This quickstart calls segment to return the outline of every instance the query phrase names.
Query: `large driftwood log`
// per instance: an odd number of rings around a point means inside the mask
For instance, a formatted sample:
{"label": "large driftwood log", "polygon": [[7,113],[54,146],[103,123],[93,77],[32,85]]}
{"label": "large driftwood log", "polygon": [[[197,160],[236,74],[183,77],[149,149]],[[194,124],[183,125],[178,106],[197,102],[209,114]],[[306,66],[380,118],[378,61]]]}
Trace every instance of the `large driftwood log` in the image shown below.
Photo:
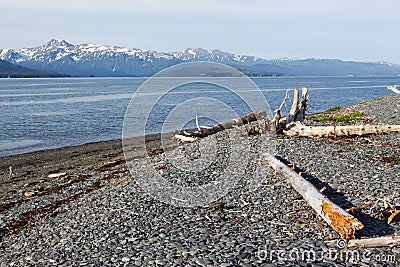
{"label": "large driftwood log", "polygon": [[208,136],[216,133],[221,131],[225,129],[230,129],[244,125],[250,123],[254,121],[258,121],[262,120],[266,118],[266,112],[262,110],[258,111],[256,111],[237,118],[231,120],[214,126],[203,129],[200,130],[202,131],[197,131],[189,134],[192,137],[200,137],[200,138]]}
{"label": "large driftwood log", "polygon": [[291,185],[310,205],[316,212],[319,215],[343,237],[348,240],[354,238],[356,231],[361,229],[365,226],[354,217],[334,203],[325,196],[313,185],[280,161],[272,155],[265,153],[266,160],[275,171],[286,178]]}
{"label": "large driftwood log", "polygon": [[387,88],[397,94],[400,94],[400,90],[397,89],[397,86],[388,86]]}
{"label": "large driftwood log", "polygon": [[332,137],[330,138],[349,136],[357,136],[371,134],[396,133],[400,133],[400,125],[359,125],[337,126],[318,126],[316,127],[306,126],[298,122],[292,124],[287,126],[287,130],[283,130],[284,135],[289,136],[317,137]]}
{"label": "large driftwood log", "polygon": [[348,241],[347,247],[350,248],[366,248],[383,247],[387,247],[400,246],[400,236],[387,236],[383,237],[370,238],[360,239],[353,239]]}

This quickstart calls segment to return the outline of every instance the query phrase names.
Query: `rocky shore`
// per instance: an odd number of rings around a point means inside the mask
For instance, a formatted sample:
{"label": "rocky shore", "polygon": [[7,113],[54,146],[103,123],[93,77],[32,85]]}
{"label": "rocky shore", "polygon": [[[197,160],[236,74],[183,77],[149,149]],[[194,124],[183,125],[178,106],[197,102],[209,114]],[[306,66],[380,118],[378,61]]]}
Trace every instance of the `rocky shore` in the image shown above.
{"label": "rocky shore", "polygon": [[[283,178],[277,175],[265,164],[243,166],[243,161],[235,158],[233,162],[238,171],[243,171],[243,177],[227,195],[208,205],[193,207],[181,207],[159,201],[137,184],[130,173],[123,154],[121,140],[0,158],[0,266],[214,266],[398,266],[400,262],[400,247],[349,250],[337,243],[339,235],[321,219]],[[293,164],[298,171],[334,202],[343,208],[358,206],[381,199],[386,199],[400,209],[400,134],[389,134],[336,139],[298,138],[279,137],[276,143],[276,156],[288,164]],[[158,165],[160,173],[166,173],[182,185],[203,184],[213,180],[213,172],[224,168],[223,162],[206,171],[207,175],[189,176],[168,168],[165,157],[174,155],[174,151],[189,149],[194,144],[179,146],[173,141],[161,147],[157,135],[147,138],[147,146],[151,161]],[[385,123],[400,124],[400,95],[391,95],[383,98],[342,109],[338,113],[363,112],[367,122],[376,124]],[[359,234],[358,238],[392,235],[400,235],[400,222],[388,224],[379,212],[380,204],[353,213],[366,226]],[[143,151],[138,151],[130,166],[140,171],[144,164]],[[244,140],[256,149],[260,143],[260,136],[252,136]],[[262,177],[257,188],[248,188],[255,176]],[[213,143],[206,138],[201,144],[212,149]],[[9,180],[9,166],[12,166],[14,175]],[[159,154],[163,149],[172,151]],[[51,173],[60,175],[51,178]]]}

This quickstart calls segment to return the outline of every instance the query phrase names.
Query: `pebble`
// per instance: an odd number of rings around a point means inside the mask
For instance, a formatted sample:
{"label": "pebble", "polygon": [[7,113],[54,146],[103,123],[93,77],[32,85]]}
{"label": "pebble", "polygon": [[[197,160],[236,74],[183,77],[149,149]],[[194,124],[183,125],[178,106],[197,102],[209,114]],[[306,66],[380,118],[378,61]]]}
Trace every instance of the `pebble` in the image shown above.
{"label": "pebble", "polygon": [[204,267],[207,266],[207,263],[205,259],[197,258],[195,259],[195,263],[197,263],[199,265]]}
{"label": "pebble", "polygon": [[124,262],[126,262],[130,261],[130,258],[128,257],[123,257],[121,260]]}
{"label": "pebble", "polygon": [[157,260],[155,261],[156,265],[160,265],[163,266],[167,264],[167,262],[163,260]]}

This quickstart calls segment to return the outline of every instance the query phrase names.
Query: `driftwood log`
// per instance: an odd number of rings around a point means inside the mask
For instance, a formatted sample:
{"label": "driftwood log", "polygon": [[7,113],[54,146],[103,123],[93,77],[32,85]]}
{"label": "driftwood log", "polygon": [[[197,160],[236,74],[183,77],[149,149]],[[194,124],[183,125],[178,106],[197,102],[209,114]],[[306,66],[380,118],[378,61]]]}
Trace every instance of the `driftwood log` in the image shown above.
{"label": "driftwood log", "polygon": [[295,122],[287,126],[287,130],[283,130],[283,134],[287,136],[292,136],[315,137],[327,137],[332,138],[348,136],[357,136],[371,134],[396,133],[400,133],[400,125],[358,125],[336,126],[318,126],[316,127],[306,126],[299,122]]}
{"label": "driftwood log", "polygon": [[383,237],[370,238],[360,239],[353,239],[348,241],[347,247],[350,248],[363,248],[384,247],[389,247],[400,246],[400,236],[387,236]]}
{"label": "driftwood log", "polygon": [[196,137],[192,137],[184,135],[177,134],[173,136],[175,137],[173,138],[175,138],[183,142],[194,142],[198,141],[198,138]]}
{"label": "driftwood log", "polygon": [[387,88],[397,94],[400,94],[400,90],[396,88],[398,87],[396,86],[388,86]]}
{"label": "driftwood log", "polygon": [[320,216],[334,229],[344,238],[348,240],[354,238],[357,230],[360,230],[365,226],[353,216],[334,203],[321,193],[317,188],[275,157],[266,153],[265,156],[267,161],[277,173],[285,177],[288,182],[309,204],[316,212]]}
{"label": "driftwood log", "polygon": [[292,106],[291,108],[288,116],[286,122],[288,124],[294,121],[296,117],[299,112],[299,104],[298,106],[299,98],[299,92],[298,88],[295,88],[294,90]]}
{"label": "driftwood log", "polygon": [[305,113],[307,105],[308,93],[308,88],[304,86],[302,88],[302,98],[299,104],[299,92],[298,88],[294,88],[293,102],[288,116],[281,119],[281,111],[286,103],[287,99],[289,99],[289,90],[286,91],[285,97],[279,107],[275,112],[275,115],[273,119],[271,124],[276,133],[282,133],[286,126],[294,122],[298,121],[302,122],[305,117]]}
{"label": "driftwood log", "polygon": [[197,131],[189,133],[185,132],[182,136],[182,134],[175,135],[174,137],[182,141],[187,142],[193,142],[198,140],[198,138],[203,138],[208,136],[219,132],[226,129],[230,129],[242,126],[250,123],[256,121],[262,121],[266,119],[266,112],[262,110],[256,111],[245,115],[217,125],[210,127],[204,127],[199,125],[198,118],[196,120]]}

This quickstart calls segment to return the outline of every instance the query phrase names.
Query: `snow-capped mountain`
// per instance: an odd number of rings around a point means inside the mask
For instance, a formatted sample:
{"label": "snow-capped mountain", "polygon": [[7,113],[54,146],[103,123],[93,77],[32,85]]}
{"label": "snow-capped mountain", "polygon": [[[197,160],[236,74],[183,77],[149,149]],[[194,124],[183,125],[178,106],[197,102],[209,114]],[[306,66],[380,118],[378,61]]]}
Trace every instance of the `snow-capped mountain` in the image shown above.
{"label": "snow-capped mountain", "polygon": [[326,59],[305,59],[301,60],[285,58],[273,60],[268,60],[251,56],[239,55],[216,50],[209,51],[201,48],[188,48],[181,52],[160,52],[148,50],[91,44],[82,44],[74,45],[62,40],[53,39],[46,43],[37,47],[16,50],[10,49],[0,49],[0,59],[26,67],[43,71],[60,73],[75,76],[150,76],[165,68],[182,62],[199,61],[210,61],[222,63],[235,67],[251,75],[277,75],[281,74],[288,75],[400,75],[400,66],[386,62],[368,63],[354,62]]}
{"label": "snow-capped mountain", "polygon": [[153,51],[149,51],[138,49],[131,49],[112,46],[107,46],[92,44],[87,44],[73,45],[63,40],[57,40],[53,39],[47,43],[38,47],[26,48],[16,51],[9,49],[4,49],[0,50],[0,59],[24,66],[40,70],[57,72],[77,76],[87,76],[91,75],[98,76],[141,76],[150,75],[163,68],[179,63],[170,55]]}

